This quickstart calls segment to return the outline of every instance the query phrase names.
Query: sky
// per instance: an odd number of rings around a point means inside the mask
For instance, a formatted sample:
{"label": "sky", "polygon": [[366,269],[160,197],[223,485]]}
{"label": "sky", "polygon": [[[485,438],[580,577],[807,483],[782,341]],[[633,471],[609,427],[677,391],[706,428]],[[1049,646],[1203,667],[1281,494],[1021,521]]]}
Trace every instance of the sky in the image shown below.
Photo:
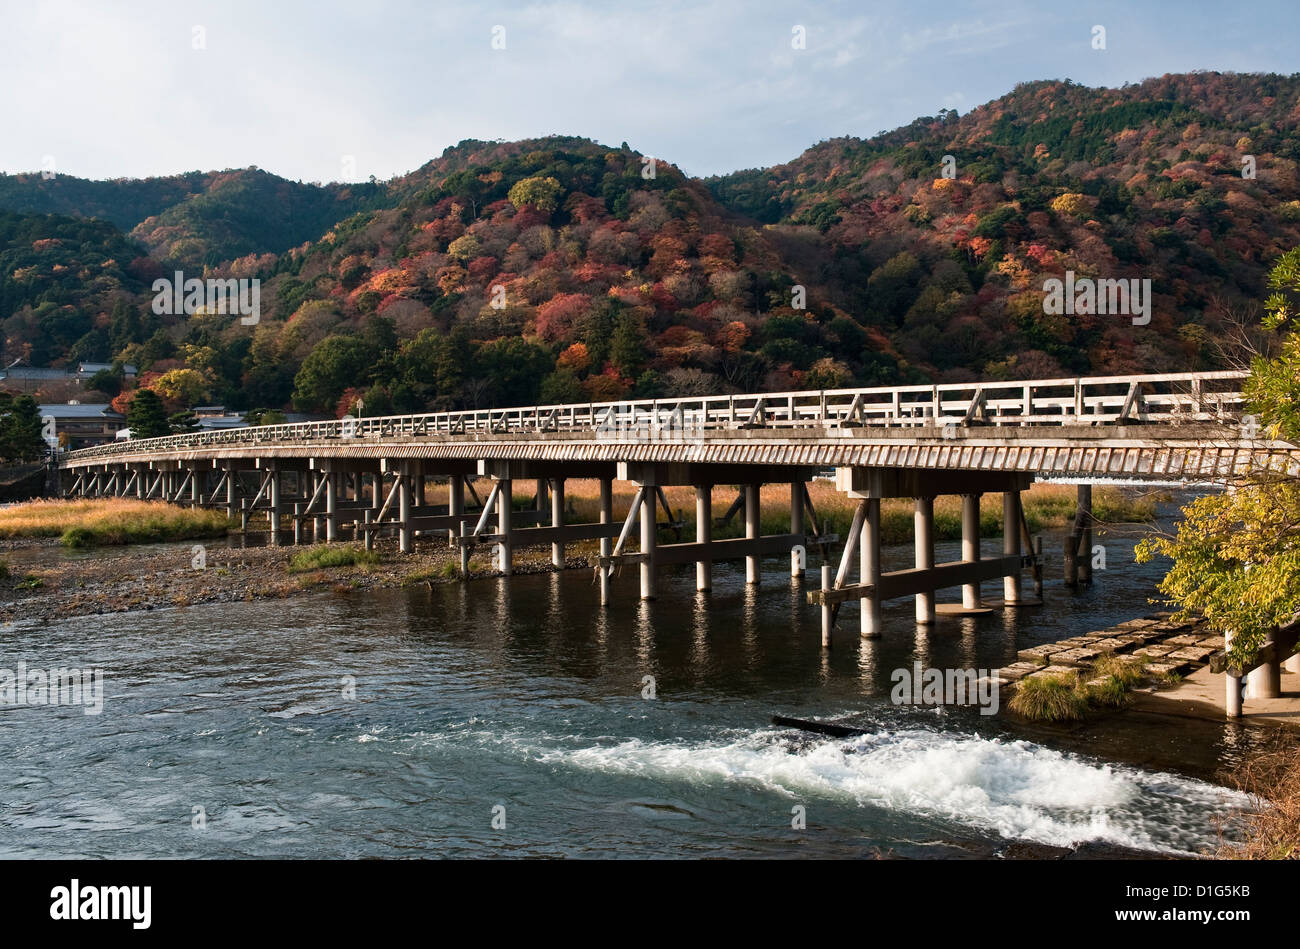
{"label": "sky", "polygon": [[623,142],[699,176],[788,162],[817,141],[847,135],[867,137],[950,107],[964,113],[1025,81],[1068,78],[1090,86],[1112,86],[1185,70],[1300,73],[1300,2],[1273,0],[1236,4],[1179,0],[965,2],[961,0],[891,2],[633,2],[494,3],[393,0],[92,2],[5,0],[0,23],[0,172],[52,170],[88,178],[138,177],[253,166],[302,182],[386,179],[413,170],[464,138],[510,140],[556,134],[581,135],[615,147]]}

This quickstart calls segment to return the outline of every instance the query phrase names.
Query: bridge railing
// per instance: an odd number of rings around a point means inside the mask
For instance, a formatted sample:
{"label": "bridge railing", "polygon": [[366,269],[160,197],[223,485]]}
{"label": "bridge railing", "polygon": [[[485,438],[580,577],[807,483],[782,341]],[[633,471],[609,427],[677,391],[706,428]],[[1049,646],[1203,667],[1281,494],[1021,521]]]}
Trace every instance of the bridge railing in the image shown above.
{"label": "bridge railing", "polygon": [[864,427],[914,427],[954,425],[1047,426],[1078,424],[1236,422],[1245,405],[1240,390],[1245,371],[1213,372],[881,387],[486,409],[247,427],[134,440],[73,451],[66,457],[77,461],[236,446],[255,448],[285,443],[465,436],[535,435],[556,432],[585,433],[612,440],[677,439],[713,433],[758,428],[831,430]]}

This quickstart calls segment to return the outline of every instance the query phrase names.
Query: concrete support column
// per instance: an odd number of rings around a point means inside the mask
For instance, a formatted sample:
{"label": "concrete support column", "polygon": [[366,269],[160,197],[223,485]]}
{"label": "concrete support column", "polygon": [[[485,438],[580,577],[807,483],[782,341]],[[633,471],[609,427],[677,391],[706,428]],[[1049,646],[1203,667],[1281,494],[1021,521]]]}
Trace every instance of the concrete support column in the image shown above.
{"label": "concrete support column", "polygon": [[419,473],[415,475],[416,495],[415,502],[417,507],[422,508],[426,506],[426,479],[424,475],[422,465],[415,463],[411,466]]}
{"label": "concrete support column", "polygon": [[229,464],[226,468],[226,505],[228,517],[233,518],[238,514],[238,507],[236,498],[237,492],[238,471],[236,467]]}
{"label": "concrete support column", "polygon": [[[564,524],[564,479],[558,477],[552,480],[551,489],[551,525],[555,528],[562,528]],[[557,540],[552,543],[551,559],[554,567],[562,569],[565,563],[565,545],[562,540]]]}
{"label": "concrete support column", "polygon": [[1285,662],[1283,667],[1290,672],[1300,674],[1300,653],[1296,653],[1289,657]]}
{"label": "concrete support column", "polygon": [[[1277,698],[1281,696],[1281,663],[1276,659],[1258,667],[1247,674],[1247,697],[1254,699]],[[1270,632],[1265,638],[1265,645],[1273,644],[1275,640],[1274,634]]]}
{"label": "concrete support column", "polygon": [[[744,490],[745,537],[751,540],[758,538],[760,534],[760,484],[746,484]],[[757,584],[760,580],[760,558],[756,553],[751,553],[746,556],[746,584]]]}
{"label": "concrete support column", "polygon": [[385,497],[383,488],[384,482],[383,472],[377,469],[372,474],[372,486],[371,501],[372,507],[376,512],[383,508]]}
{"label": "concrete support column", "polygon": [[[464,515],[464,475],[454,474],[449,477],[448,490],[449,494],[448,511],[450,516]],[[454,527],[448,530],[449,542],[459,533],[459,527]]]}
{"label": "concrete support column", "polygon": [[[980,494],[975,494],[962,495],[962,561],[969,563],[977,562],[981,559],[980,542]],[[962,603],[964,609],[976,609],[981,608],[980,584],[976,583],[962,585]]]}
{"label": "concrete support column", "polygon": [[654,562],[657,537],[657,523],[654,485],[644,485],[643,498],[640,510],[641,552],[644,557],[640,566],[640,595],[643,600],[653,599],[655,595],[655,566]]}
{"label": "concrete support column", "polygon": [[[599,489],[599,523],[607,525],[612,523],[612,480],[608,478],[601,478]],[[602,606],[608,605],[610,597],[610,583],[609,568],[599,566],[598,571],[600,583],[600,601]],[[607,536],[602,536],[599,540],[599,556],[606,557],[611,556],[613,539]]]}
{"label": "concrete support column", "polygon": [[[337,494],[338,474],[332,471],[324,472],[325,483],[324,490],[326,543],[336,542],[338,538]],[[275,479],[274,473],[272,479],[273,483]]]}
{"label": "concrete support column", "polygon": [[1079,484],[1078,489],[1078,509],[1082,514],[1082,549],[1078,563],[1078,573],[1080,581],[1090,584],[1092,580],[1093,535],[1092,530],[1092,486],[1087,484]]}
{"label": "concrete support column", "polygon": [[[148,470],[146,466],[138,466],[136,469],[137,474],[136,485],[136,491],[137,499],[143,499],[145,495]],[[229,512],[229,516],[233,517],[235,513],[232,506]]]}
{"label": "concrete support column", "polygon": [[501,536],[499,543],[499,560],[498,567],[504,575],[509,576],[512,572],[512,547],[510,535],[511,528],[512,500],[512,481],[508,479],[499,480],[498,513],[498,532]]}
{"label": "concrete support column", "polygon": [[[915,499],[914,512],[914,547],[916,568],[932,571],[934,567],[934,497],[920,497]],[[926,625],[935,623],[935,598],[933,590],[916,594],[915,600],[916,623]]]}
{"label": "concrete support column", "polygon": [[[1240,718],[1243,710],[1242,678],[1229,674],[1225,674],[1225,710],[1227,718]],[[1230,650],[1234,633],[1230,630],[1225,632],[1225,648]]]}
{"label": "concrete support column", "polygon": [[[832,606],[824,602],[820,607],[821,617],[821,643],[823,647],[829,649],[831,645],[832,614]],[[821,571],[821,590],[825,593],[831,589],[831,569],[829,565],[823,564]]]}
{"label": "concrete support column", "polygon": [[[1018,490],[1011,490],[1003,492],[1003,551],[1006,556],[1019,556],[1021,552],[1020,525],[1020,495]],[[1012,568],[1012,573],[1004,576],[1004,602],[1008,605],[1015,605],[1021,601],[1021,571],[1018,565]]]}
{"label": "concrete support column", "polygon": [[[696,503],[696,543],[712,544],[712,485],[697,485],[695,489]],[[706,550],[701,559],[696,561],[696,571],[697,591],[711,591],[712,563],[710,552]]]}
{"label": "concrete support column", "polygon": [[859,566],[861,583],[874,585],[877,589],[861,600],[860,631],[863,638],[875,638],[882,634],[882,621],[881,602],[877,592],[881,574],[880,543],[880,499],[870,498],[865,501],[867,507],[859,538]]}
{"label": "concrete support column", "polygon": [[281,494],[281,476],[278,468],[272,467],[269,486],[269,502],[270,534],[269,543],[273,546],[279,546],[280,540]]}
{"label": "concrete support column", "polygon": [[[321,542],[324,531],[323,518],[316,513],[313,517],[313,527],[312,540],[313,544]],[[321,479],[327,476],[322,472],[316,471],[311,474],[312,491],[314,496],[317,489],[321,487]],[[319,499],[314,511],[319,512],[321,509]]]}
{"label": "concrete support column", "polygon": [[397,476],[399,481],[398,496],[399,538],[399,552],[404,553],[410,553],[413,548],[413,530],[412,519],[413,491],[413,477],[410,462],[401,462]]}
{"label": "concrete support column", "polygon": [[[804,523],[803,482],[793,482],[790,487],[791,496],[790,500],[791,510],[791,534],[797,537],[805,533]],[[792,551],[791,560],[791,577],[802,579],[805,564],[800,562],[798,551]],[[804,549],[804,554],[806,559],[807,543],[806,538],[801,538],[795,542]]]}

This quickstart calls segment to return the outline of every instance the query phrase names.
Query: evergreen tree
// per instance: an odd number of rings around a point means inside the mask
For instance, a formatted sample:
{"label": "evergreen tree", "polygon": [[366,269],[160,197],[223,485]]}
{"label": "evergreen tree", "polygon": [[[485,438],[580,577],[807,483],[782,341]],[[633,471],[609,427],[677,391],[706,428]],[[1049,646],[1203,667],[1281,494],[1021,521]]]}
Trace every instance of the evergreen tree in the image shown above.
{"label": "evergreen tree", "polygon": [[43,437],[42,422],[38,405],[30,395],[20,395],[12,400],[7,414],[0,418],[0,452],[7,461],[14,462],[34,461],[43,458],[48,447]]}
{"label": "evergreen tree", "polygon": [[193,411],[187,409],[169,416],[167,421],[171,433],[176,434],[190,433],[198,430],[198,420]]}
{"label": "evergreen tree", "polygon": [[171,434],[171,428],[161,398],[150,389],[142,389],[134,396],[127,414],[127,422],[130,429],[132,438],[151,438]]}

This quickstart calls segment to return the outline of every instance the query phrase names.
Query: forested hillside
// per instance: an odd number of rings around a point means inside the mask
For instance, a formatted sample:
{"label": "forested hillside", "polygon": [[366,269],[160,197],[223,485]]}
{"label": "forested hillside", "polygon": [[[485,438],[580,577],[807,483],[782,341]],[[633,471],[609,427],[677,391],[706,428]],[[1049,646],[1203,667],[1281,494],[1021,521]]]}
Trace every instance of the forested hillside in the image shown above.
{"label": "forested hillside", "polygon": [[[948,111],[870,140],[844,138],[819,143],[788,164],[701,181],[632,150],[565,136],[511,143],[463,142],[409,175],[383,183],[320,186],[290,182],[254,169],[128,183],[0,176],[0,208],[25,213],[0,215],[0,306],[6,358],[28,355],[37,365],[112,359],[133,363],[175,409],[195,400],[330,413],[412,411],[419,409],[919,381],[1212,368],[1226,321],[1250,319],[1271,262],[1300,241],[1300,77],[1196,74],[1158,78],[1119,89],[1091,89],[1064,82],[1029,83],[963,117]],[[190,276],[257,277],[262,281],[260,322],[249,327],[227,314],[157,316],[149,311],[151,280],[178,269]],[[1152,280],[1152,320],[1140,327],[1122,315],[1045,315],[1043,281],[1069,271],[1081,276]]]}

